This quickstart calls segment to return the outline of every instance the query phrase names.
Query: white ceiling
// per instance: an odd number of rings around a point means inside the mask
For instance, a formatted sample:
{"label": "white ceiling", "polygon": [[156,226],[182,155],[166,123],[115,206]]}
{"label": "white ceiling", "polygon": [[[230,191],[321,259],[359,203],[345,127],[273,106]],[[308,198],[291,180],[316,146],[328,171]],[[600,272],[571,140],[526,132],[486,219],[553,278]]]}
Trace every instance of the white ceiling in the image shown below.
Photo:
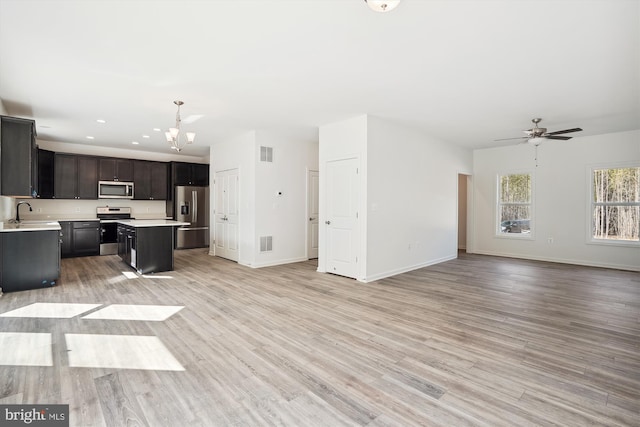
{"label": "white ceiling", "polygon": [[182,152],[191,155],[206,155],[209,145],[242,131],[258,129],[285,132],[305,140],[318,140],[318,126],[366,113],[403,123],[449,143],[475,148],[510,144],[493,139],[522,136],[521,130],[530,128],[532,117],[542,117],[549,131],[581,126],[585,136],[640,128],[640,0],[404,0],[396,10],[385,14],[371,12],[362,0],[282,0],[120,1],[0,0],[0,96],[8,114],[36,119],[39,139],[171,153],[162,133],[151,130],[155,127],[166,129],[174,124],[176,99],[183,100],[182,119],[199,114],[203,117],[182,127],[197,132],[196,144]]}

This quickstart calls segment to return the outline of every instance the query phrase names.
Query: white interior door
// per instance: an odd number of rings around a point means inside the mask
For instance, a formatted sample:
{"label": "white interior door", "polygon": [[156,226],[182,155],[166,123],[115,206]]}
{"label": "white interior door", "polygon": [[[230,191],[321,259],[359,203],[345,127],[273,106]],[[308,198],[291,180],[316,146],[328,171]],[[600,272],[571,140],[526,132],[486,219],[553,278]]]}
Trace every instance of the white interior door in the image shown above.
{"label": "white interior door", "polygon": [[239,237],[238,216],[239,194],[239,174],[237,169],[216,172],[214,181],[216,206],[215,207],[215,255],[238,262],[238,245]]}
{"label": "white interior door", "polygon": [[332,273],[357,279],[358,246],[359,242],[358,223],[358,205],[359,193],[358,166],[359,160],[356,158],[327,162],[327,217],[325,221],[327,250],[327,256],[326,271]]}
{"label": "white interior door", "polygon": [[308,222],[307,239],[308,247],[308,258],[313,259],[318,258],[319,222],[319,171],[308,171]]}

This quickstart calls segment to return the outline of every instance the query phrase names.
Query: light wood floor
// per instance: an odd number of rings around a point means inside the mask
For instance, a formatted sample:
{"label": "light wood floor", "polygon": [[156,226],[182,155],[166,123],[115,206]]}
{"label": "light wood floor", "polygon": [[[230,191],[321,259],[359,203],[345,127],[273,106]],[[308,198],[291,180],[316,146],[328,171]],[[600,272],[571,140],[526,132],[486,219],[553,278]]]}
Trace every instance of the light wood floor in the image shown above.
{"label": "light wood floor", "polygon": [[[52,333],[54,367],[0,366],[0,403],[69,403],[72,425],[83,426],[350,426],[469,426],[640,426],[640,277],[639,273],[462,254],[459,259],[369,284],[317,272],[314,261],[254,270],[207,255],[203,249],[176,251],[176,270],[167,278],[125,279],[121,272],[127,270],[115,255],[63,260],[61,283],[54,288],[6,294],[0,299],[0,314],[36,302],[179,305],[186,307],[164,322],[108,320],[0,318],[0,332],[41,332]],[[163,371],[69,367],[64,333],[157,336],[186,371]]]}

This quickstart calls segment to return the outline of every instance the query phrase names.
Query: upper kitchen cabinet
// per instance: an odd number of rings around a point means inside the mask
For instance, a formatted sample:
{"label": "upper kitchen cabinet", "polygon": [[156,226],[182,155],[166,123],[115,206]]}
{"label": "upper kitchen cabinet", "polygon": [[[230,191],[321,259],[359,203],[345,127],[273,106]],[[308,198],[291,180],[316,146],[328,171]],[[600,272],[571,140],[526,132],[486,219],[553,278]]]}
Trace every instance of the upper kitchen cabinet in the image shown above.
{"label": "upper kitchen cabinet", "polygon": [[54,197],[60,199],[98,199],[97,189],[98,185],[98,157],[56,153],[55,157],[54,178]]}
{"label": "upper kitchen cabinet", "polygon": [[5,196],[22,197],[32,197],[37,189],[37,166],[35,121],[27,119],[4,116],[0,116],[0,194]]}
{"label": "upper kitchen cabinet", "polygon": [[134,199],[139,200],[166,200],[168,195],[167,191],[168,185],[168,163],[138,160],[134,160]]}
{"label": "upper kitchen cabinet", "polygon": [[99,181],[115,181],[134,182],[134,165],[133,160],[129,159],[115,158],[100,158],[99,165]]}
{"label": "upper kitchen cabinet", "polygon": [[37,160],[38,168],[37,166],[38,185],[37,198],[50,199],[54,197],[54,176],[55,152],[46,150],[38,149],[37,152]]}
{"label": "upper kitchen cabinet", "polygon": [[209,186],[209,164],[202,164],[178,162],[171,162],[172,178],[172,185],[177,186],[184,186],[188,185],[195,186]]}

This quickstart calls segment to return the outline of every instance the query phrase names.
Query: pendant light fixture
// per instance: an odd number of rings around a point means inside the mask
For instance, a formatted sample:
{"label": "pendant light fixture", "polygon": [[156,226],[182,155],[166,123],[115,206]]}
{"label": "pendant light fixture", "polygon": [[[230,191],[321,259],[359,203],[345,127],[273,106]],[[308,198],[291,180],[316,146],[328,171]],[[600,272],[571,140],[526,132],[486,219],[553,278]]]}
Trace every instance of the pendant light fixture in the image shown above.
{"label": "pendant light fixture", "polygon": [[176,124],[174,128],[170,128],[165,134],[167,141],[171,146],[171,148],[179,152],[183,149],[185,145],[193,143],[195,138],[195,132],[187,132],[182,135],[180,127],[181,122],[180,111],[180,106],[184,104],[184,102],[179,100],[173,101],[178,107],[176,118]]}
{"label": "pendant light fixture", "polygon": [[392,10],[397,7],[401,0],[364,0],[372,11],[381,12],[387,12]]}

